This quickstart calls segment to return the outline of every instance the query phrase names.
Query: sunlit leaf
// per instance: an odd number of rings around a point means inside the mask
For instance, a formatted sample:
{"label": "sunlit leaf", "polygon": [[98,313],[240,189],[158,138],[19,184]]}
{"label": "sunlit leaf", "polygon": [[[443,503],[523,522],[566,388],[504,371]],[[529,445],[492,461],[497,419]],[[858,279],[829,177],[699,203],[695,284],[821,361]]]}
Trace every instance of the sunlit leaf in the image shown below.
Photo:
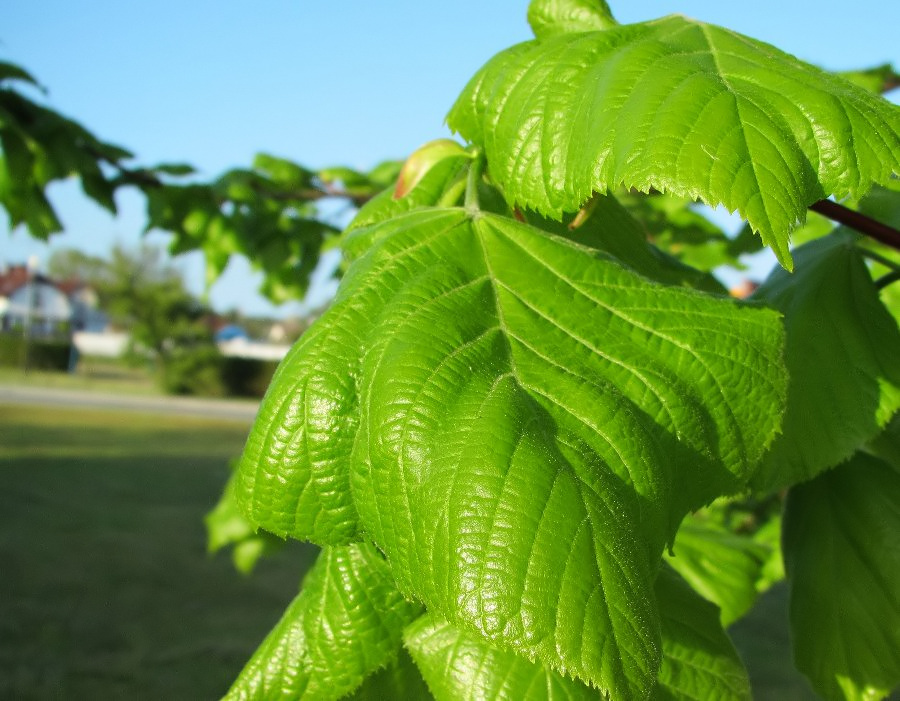
{"label": "sunlit leaf", "polygon": [[251,519],[269,530],[302,538],[351,538],[364,529],[385,552],[400,588],[450,621],[626,698],[643,694],[655,682],[659,651],[651,572],[682,515],[721,492],[739,490],[777,429],[785,381],[780,365],[781,324],[770,311],[647,281],[604,254],[502,217],[460,209],[423,209],[351,235],[346,244],[355,258],[334,305],[286,359],[261,410],[242,462],[239,498]]}
{"label": "sunlit leaf", "polygon": [[543,664],[531,661],[514,653],[496,648],[476,634],[466,632],[443,621],[437,616],[426,614],[409,626],[404,633],[404,641],[437,701],[478,701],[484,699],[545,699],[549,701],[592,701],[599,698],[598,691],[562,674]]}
{"label": "sunlit leaf", "polygon": [[515,46],[495,56],[470,82],[447,117],[451,128],[486,151],[492,177],[511,202],[557,217],[580,208],[595,191],[613,190],[621,185],[645,191],[653,189],[737,211],[756,229],[786,267],[790,268],[789,232],[804,220],[807,206],[831,194],[856,196],[900,170],[900,108],[844,80],[804,63],[768,45],[724,29],[677,15],[658,20],[595,31],[556,34]]}
{"label": "sunlit leaf", "polygon": [[300,593],[248,663],[228,693],[225,699],[246,701],[276,698],[305,699],[337,699],[359,688],[366,678],[381,669],[397,664],[403,628],[419,615],[420,608],[402,598],[394,586],[389,569],[380,554],[370,545],[360,544],[345,547],[324,549],[305,579]]}

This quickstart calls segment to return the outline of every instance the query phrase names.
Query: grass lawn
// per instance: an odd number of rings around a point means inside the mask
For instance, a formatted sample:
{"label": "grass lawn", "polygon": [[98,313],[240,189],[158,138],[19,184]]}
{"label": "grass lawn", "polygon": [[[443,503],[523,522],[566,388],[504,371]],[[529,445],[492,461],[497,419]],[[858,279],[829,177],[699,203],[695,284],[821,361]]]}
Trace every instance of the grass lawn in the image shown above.
{"label": "grass lawn", "polygon": [[162,390],[147,369],[130,367],[117,360],[112,359],[81,358],[74,373],[54,371],[31,370],[25,371],[20,368],[0,366],[0,383],[64,389],[94,390],[108,392],[149,395],[162,395]]}
{"label": "grass lawn", "polygon": [[262,562],[249,578],[236,573],[227,554],[207,556],[202,516],[215,504],[228,472],[228,459],[240,453],[247,424],[141,414],[0,405],[0,699],[212,699],[220,697],[297,590],[299,580],[315,554],[314,548],[297,544]]}

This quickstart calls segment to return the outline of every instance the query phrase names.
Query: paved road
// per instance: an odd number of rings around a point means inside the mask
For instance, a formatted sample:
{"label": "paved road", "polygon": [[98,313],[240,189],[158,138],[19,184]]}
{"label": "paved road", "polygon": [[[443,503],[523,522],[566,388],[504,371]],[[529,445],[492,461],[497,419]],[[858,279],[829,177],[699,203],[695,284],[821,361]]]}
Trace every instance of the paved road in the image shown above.
{"label": "paved road", "polygon": [[197,416],[221,419],[230,419],[250,422],[256,414],[259,402],[246,400],[217,400],[182,397],[166,397],[113,394],[89,391],[0,384],[0,404],[37,405],[104,409]]}

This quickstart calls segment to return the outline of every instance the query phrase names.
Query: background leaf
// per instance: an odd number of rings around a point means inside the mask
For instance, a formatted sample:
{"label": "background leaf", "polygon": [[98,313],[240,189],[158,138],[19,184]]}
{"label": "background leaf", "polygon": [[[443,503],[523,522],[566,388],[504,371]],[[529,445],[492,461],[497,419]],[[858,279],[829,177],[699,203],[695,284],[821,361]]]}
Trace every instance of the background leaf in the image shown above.
{"label": "background leaf", "polygon": [[757,597],[757,584],[769,554],[768,548],[750,538],[730,532],[711,523],[689,518],[682,524],[676,536],[672,554],[666,556],[666,560],[692,587],[695,591],[718,606],[721,611],[721,623],[726,626],[737,620],[751,608]]}
{"label": "background leaf", "polygon": [[427,701],[434,698],[430,692],[422,675],[405,648],[401,648],[396,661],[367,678],[363,683],[351,696],[347,697],[350,701]]}
{"label": "background leaf", "polygon": [[858,454],[849,462],[789,491],[784,518],[784,554],[791,591],[790,612],[796,666],[809,677],[816,690],[827,699],[879,699],[900,683],[900,548],[900,471],[874,457]]}
{"label": "background leaf", "polygon": [[586,215],[584,222],[579,222],[580,214],[574,217],[566,216],[561,223],[530,213],[524,214],[526,221],[536,227],[608,253],[632,269],[656,282],[687,287],[714,293],[727,294],[726,289],[710,274],[686,264],[649,242],[644,219],[635,216],[634,209],[623,206],[617,197],[600,195],[595,195],[583,211]]}
{"label": "background leaf", "polygon": [[776,269],[754,295],[784,313],[787,338],[785,357],[790,376],[787,407],[782,431],[753,480],[754,488],[763,492],[808,479],[848,458],[866,441],[874,437],[900,406],[900,330],[881,302],[861,254],[854,244],[857,236],[844,228],[796,249],[797,271],[792,275]]}
{"label": "background leaf", "polygon": [[247,575],[251,572],[260,558],[281,548],[284,541],[264,531],[259,531],[240,511],[236,501],[234,491],[236,474],[232,474],[217,505],[204,518],[208,536],[208,552],[213,553],[229,545],[233,546],[232,558],[236,568]]}

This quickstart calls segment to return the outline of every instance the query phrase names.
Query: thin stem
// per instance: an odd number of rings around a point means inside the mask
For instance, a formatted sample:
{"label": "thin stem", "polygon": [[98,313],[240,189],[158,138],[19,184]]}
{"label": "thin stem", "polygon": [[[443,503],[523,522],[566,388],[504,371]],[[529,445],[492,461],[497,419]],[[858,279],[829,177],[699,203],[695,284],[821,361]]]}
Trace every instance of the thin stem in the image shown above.
{"label": "thin stem", "polygon": [[877,279],[874,283],[875,287],[879,290],[900,279],[900,270],[896,269]]}
{"label": "thin stem", "polygon": [[480,150],[473,155],[475,155],[470,165],[467,180],[465,198],[465,209],[476,212],[479,208],[478,187],[481,180],[484,164],[484,158]]}
{"label": "thin stem", "polygon": [[881,264],[882,265],[889,268],[894,271],[900,271],[900,264],[893,261],[878,253],[865,248],[860,247],[859,250],[863,256]]}
{"label": "thin stem", "polygon": [[463,194],[467,187],[467,178],[461,174],[447,189],[438,202],[438,207],[451,207],[456,205]]}
{"label": "thin stem", "polygon": [[900,231],[873,219],[864,214],[850,209],[830,200],[821,200],[809,206],[810,209],[832,220],[847,226],[882,243],[900,251]]}

